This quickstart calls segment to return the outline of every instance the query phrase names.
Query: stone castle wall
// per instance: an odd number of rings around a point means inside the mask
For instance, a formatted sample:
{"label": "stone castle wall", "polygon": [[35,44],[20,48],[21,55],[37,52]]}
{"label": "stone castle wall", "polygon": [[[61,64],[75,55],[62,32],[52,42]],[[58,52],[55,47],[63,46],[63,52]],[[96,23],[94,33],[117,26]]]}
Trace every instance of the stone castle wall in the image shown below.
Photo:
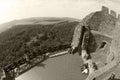
{"label": "stone castle wall", "polygon": [[[100,29],[99,27],[100,31],[104,32],[102,33],[106,32],[107,33],[111,31],[112,33],[113,29],[114,29],[114,33],[115,32],[113,35],[111,34],[113,38],[112,44],[110,43],[111,44],[110,47],[111,45],[113,50],[112,51],[113,52],[118,54],[114,54],[116,55],[114,56],[111,54],[106,58],[113,57],[115,58],[111,61],[111,60],[112,59],[108,59],[108,62],[110,60],[110,63],[103,67],[102,67],[94,72],[94,73],[89,75],[86,80],[92,80],[97,77],[98,79],[98,76],[100,80],[102,79],[100,78],[104,78],[107,74],[108,76],[109,74],[110,73],[114,70],[109,71],[111,70],[110,69],[116,68],[115,67],[117,63],[118,65],[118,61],[120,61],[120,56],[118,49],[119,51],[120,46],[117,44],[120,44],[120,39],[117,38],[120,38],[120,35],[118,35],[120,30],[120,27],[119,29],[120,25],[120,14],[117,15],[115,11],[111,10],[108,10],[110,9],[104,6],[102,6],[102,8],[100,12],[102,11],[103,14],[101,16],[97,15],[98,18],[97,19],[93,18],[96,20],[100,19],[101,17],[102,21],[98,24],[101,24],[99,25]],[[117,25],[118,24],[116,24],[118,22],[119,24],[118,28]],[[116,29],[112,27],[117,27]],[[118,52],[114,52],[114,51],[118,51]],[[106,72],[106,75],[103,75],[105,74]],[[111,48],[110,51],[111,52]],[[108,74],[108,70],[109,72]]]}
{"label": "stone castle wall", "polygon": [[109,8],[108,8],[104,6],[102,6],[102,10],[101,11],[105,14],[109,14]]}
{"label": "stone castle wall", "polygon": [[113,10],[111,10],[107,7],[103,6],[102,7],[101,11],[105,14],[109,14],[115,18],[118,18],[116,19],[120,20],[120,14],[116,15],[118,14]]}
{"label": "stone castle wall", "polygon": [[110,11],[110,15],[112,15],[114,17],[116,17],[116,12],[112,10]]}

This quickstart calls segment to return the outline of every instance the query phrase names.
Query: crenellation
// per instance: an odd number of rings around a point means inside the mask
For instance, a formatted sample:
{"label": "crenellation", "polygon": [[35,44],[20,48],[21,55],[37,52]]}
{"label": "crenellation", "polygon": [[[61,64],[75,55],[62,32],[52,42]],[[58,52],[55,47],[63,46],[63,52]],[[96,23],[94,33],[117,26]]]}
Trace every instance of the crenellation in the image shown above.
{"label": "crenellation", "polygon": [[102,6],[102,12],[106,14],[109,14],[109,8],[108,8],[104,6]]}
{"label": "crenellation", "polygon": [[116,18],[116,12],[112,10],[110,10],[110,15],[111,15]]}

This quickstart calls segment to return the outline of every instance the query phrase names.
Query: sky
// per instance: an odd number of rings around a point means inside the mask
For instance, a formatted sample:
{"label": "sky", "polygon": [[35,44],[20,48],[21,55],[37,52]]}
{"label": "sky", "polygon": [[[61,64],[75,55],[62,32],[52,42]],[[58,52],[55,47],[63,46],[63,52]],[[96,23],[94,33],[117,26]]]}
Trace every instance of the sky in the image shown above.
{"label": "sky", "polygon": [[34,17],[69,17],[81,19],[87,15],[88,14],[94,11],[100,10],[102,5],[104,5],[110,8],[111,9],[115,10],[118,13],[120,13],[120,0],[0,0],[0,24],[6,22],[13,20],[25,18]]}

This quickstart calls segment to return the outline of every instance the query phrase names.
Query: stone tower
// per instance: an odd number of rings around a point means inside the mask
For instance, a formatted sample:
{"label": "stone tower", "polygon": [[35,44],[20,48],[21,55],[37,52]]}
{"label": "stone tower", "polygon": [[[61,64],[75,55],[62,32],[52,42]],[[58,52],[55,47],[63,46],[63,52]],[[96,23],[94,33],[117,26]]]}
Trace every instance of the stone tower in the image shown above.
{"label": "stone tower", "polygon": [[112,10],[110,11],[110,15],[112,15],[114,17],[116,17],[116,12]]}
{"label": "stone tower", "polygon": [[105,14],[109,14],[109,8],[108,8],[104,6],[102,6],[102,12]]}

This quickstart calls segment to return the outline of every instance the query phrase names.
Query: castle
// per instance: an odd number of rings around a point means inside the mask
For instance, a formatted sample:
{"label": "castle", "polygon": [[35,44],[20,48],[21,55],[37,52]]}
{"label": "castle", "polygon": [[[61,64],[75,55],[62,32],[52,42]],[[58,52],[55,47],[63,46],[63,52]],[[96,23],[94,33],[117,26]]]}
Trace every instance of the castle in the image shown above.
{"label": "castle", "polygon": [[117,17],[117,13],[113,10],[110,10],[108,7],[104,6],[103,5],[101,11],[105,14],[109,14],[115,18],[118,18],[116,19],[120,20],[120,15],[119,13]]}

